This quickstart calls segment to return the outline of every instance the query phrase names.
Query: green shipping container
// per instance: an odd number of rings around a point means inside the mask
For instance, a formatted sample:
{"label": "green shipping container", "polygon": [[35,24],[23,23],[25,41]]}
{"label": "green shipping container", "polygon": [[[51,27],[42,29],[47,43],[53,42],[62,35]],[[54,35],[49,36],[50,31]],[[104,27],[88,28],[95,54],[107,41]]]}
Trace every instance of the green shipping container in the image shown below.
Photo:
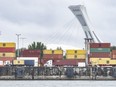
{"label": "green shipping container", "polygon": [[90,52],[110,52],[110,48],[90,48]]}

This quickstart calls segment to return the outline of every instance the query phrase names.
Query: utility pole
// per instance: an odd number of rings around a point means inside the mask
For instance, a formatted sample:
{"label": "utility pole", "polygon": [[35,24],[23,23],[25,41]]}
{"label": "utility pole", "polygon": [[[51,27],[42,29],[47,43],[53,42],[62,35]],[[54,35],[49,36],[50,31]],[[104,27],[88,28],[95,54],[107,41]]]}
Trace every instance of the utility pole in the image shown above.
{"label": "utility pole", "polygon": [[19,36],[22,34],[16,34],[17,38],[17,57],[19,57]]}

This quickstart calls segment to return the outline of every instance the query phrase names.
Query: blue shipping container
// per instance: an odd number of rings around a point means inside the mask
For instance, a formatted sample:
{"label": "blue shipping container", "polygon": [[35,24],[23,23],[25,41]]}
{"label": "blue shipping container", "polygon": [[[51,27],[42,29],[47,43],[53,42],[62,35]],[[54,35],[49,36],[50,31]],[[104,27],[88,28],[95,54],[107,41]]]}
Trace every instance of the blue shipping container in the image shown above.
{"label": "blue shipping container", "polygon": [[34,66],[34,60],[24,60],[24,64],[27,66]]}

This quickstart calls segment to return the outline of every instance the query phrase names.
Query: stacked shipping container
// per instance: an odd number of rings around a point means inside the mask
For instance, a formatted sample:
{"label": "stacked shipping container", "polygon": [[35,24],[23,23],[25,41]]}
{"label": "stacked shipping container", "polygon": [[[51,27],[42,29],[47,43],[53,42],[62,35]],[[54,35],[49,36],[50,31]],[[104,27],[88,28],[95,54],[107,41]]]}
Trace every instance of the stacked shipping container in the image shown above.
{"label": "stacked shipping container", "polygon": [[86,57],[86,51],[84,50],[66,50],[66,59],[79,59],[77,60],[81,59],[85,59]]}
{"label": "stacked shipping container", "polygon": [[65,60],[67,59],[63,60],[55,60],[53,63],[53,65],[58,66],[77,66],[78,65],[78,61],[75,59],[71,59]]}
{"label": "stacked shipping container", "polygon": [[63,50],[43,50],[43,59],[48,60],[59,60],[63,59]]}
{"label": "stacked shipping container", "polygon": [[[62,60],[63,58],[63,50],[43,50],[43,57],[41,61],[42,63],[43,61],[43,65],[51,66],[51,63],[52,65],[55,60]],[[52,64],[51,62],[48,63],[49,60],[52,60]]]}
{"label": "stacked shipping container", "polygon": [[109,64],[110,62],[111,57],[110,59],[111,55],[110,57],[110,43],[90,43],[90,56],[89,54],[90,59],[89,59],[92,64],[105,65]]}
{"label": "stacked shipping container", "polygon": [[15,57],[15,52],[16,44],[12,42],[5,42],[7,43],[3,42],[5,43],[1,42],[0,45],[0,59],[1,63],[2,63],[4,64],[0,64],[0,65],[4,65],[2,66],[9,64],[11,64]]}
{"label": "stacked shipping container", "polygon": [[41,51],[39,50],[22,50],[20,56],[23,57],[36,57],[40,58]]}
{"label": "stacked shipping container", "polygon": [[86,54],[86,50],[66,50],[66,57],[67,61],[70,60],[74,60],[75,61],[76,60],[77,61],[77,65],[80,63],[85,63]]}
{"label": "stacked shipping container", "polygon": [[116,60],[116,50],[112,50],[111,54],[111,58]]}

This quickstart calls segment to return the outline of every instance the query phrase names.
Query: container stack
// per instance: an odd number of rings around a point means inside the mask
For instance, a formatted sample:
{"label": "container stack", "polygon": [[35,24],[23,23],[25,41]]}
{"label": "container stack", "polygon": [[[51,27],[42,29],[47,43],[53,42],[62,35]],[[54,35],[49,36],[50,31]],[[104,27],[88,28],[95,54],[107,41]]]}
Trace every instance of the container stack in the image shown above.
{"label": "container stack", "polygon": [[66,50],[66,59],[77,59],[75,57],[77,56],[75,54],[78,52],[75,50]]}
{"label": "container stack", "polygon": [[[47,61],[52,60],[52,62],[54,62],[56,60],[62,60],[63,58],[63,50],[43,50],[43,56],[42,60],[45,62],[42,62],[46,65],[50,66],[48,65],[52,66],[50,65],[54,63],[51,63],[49,65]],[[47,64],[46,64],[46,63],[47,63]]]}
{"label": "container stack", "polygon": [[41,59],[47,59],[45,60],[53,59],[52,54],[53,56],[53,51],[51,50],[43,50],[43,58]]}
{"label": "container stack", "polygon": [[110,56],[111,58],[110,53],[110,43],[90,43],[90,52],[89,59],[91,64],[96,65],[108,65],[110,62],[111,59]]}
{"label": "container stack", "polygon": [[84,50],[66,50],[66,59],[76,59],[80,60],[81,58],[81,60],[86,58],[86,51]]}
{"label": "container stack", "polygon": [[86,55],[86,50],[66,50],[66,59],[69,60],[69,59],[72,60],[77,60],[78,62],[77,66],[79,63],[85,63]]}
{"label": "container stack", "polygon": [[86,50],[77,50],[77,59],[80,60],[85,60],[86,56]]}
{"label": "container stack", "polygon": [[12,64],[12,62],[16,56],[15,57],[15,52],[16,44],[12,42],[5,42],[7,43],[3,42],[5,43],[1,42],[0,45],[0,66],[2,66]]}
{"label": "container stack", "polygon": [[53,59],[55,60],[59,60],[63,59],[63,50],[53,50]]}
{"label": "container stack", "polygon": [[43,50],[43,59],[48,60],[59,60],[63,59],[63,50]]}

